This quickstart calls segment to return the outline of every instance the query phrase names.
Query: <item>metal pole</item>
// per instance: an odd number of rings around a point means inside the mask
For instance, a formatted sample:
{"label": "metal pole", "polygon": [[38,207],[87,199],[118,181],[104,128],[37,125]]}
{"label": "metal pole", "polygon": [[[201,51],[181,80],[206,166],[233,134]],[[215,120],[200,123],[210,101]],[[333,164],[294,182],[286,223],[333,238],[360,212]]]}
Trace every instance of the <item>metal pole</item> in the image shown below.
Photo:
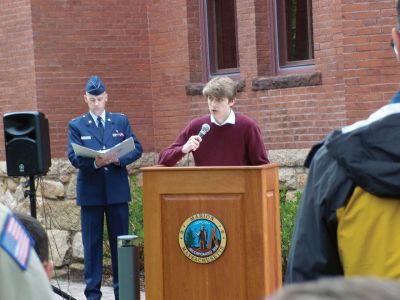
{"label": "metal pole", "polygon": [[118,236],[118,266],[119,288],[119,298],[126,300],[140,300],[140,284],[139,279],[138,256],[138,237],[135,235],[125,235],[121,236]]}
{"label": "metal pole", "polygon": [[30,191],[29,190],[30,206],[31,216],[36,219],[37,218],[36,209],[36,199],[35,186],[35,182],[34,175],[30,175],[29,177]]}

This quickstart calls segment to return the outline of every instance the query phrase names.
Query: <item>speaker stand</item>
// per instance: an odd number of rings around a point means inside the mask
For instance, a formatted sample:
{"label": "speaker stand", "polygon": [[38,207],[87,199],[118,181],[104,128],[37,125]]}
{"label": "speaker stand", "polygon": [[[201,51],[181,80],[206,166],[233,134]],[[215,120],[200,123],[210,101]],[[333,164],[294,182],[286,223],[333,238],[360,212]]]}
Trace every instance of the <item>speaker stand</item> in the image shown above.
{"label": "speaker stand", "polygon": [[[37,218],[36,209],[36,197],[35,180],[35,176],[30,174],[29,179],[29,185],[30,189],[25,191],[24,193],[25,197],[29,196],[30,202],[30,206],[31,216],[36,219]],[[60,289],[53,285],[51,285],[52,287],[53,292],[60,296],[64,299],[71,300],[78,300],[64,292]]]}
{"label": "speaker stand", "polygon": [[28,191],[25,192],[29,194],[30,202],[30,206],[31,216],[36,219],[37,218],[36,209],[36,199],[35,186],[34,175],[30,175],[29,178],[29,185],[30,189],[28,193]]}

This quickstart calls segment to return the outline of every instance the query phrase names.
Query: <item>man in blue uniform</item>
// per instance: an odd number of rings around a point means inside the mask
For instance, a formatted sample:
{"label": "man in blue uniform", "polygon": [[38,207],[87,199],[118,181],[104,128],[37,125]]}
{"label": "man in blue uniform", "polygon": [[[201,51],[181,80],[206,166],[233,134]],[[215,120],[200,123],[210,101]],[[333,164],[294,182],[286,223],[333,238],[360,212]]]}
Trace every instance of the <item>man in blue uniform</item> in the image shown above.
{"label": "man in blue uniform", "polygon": [[[98,76],[91,76],[86,85],[84,98],[89,108],[89,112],[70,121],[68,132],[68,157],[74,167],[78,168],[77,185],[77,204],[81,206],[81,222],[84,253],[85,280],[86,284],[85,293],[87,299],[100,299],[102,294],[100,290],[102,278],[103,238],[104,216],[106,216],[106,220],[112,259],[113,284],[115,299],[119,299],[118,278],[117,245],[117,236],[128,234],[128,203],[131,199],[128,177],[126,166],[139,158],[142,153],[142,146],[132,131],[127,117],[119,113],[106,112],[105,107],[107,100],[106,87]],[[122,157],[111,155],[104,157],[89,158],[75,155],[71,142],[95,150],[108,149],[133,136],[135,149]]]}

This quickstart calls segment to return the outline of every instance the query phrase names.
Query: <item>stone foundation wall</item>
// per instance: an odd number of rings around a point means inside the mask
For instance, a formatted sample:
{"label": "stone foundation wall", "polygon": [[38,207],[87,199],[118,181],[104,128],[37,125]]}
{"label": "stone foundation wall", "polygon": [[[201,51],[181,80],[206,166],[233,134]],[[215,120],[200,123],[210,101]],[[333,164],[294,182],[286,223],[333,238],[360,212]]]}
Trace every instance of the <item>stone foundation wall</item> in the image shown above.
{"label": "stone foundation wall", "polygon": [[[83,250],[80,223],[80,210],[76,203],[76,170],[67,159],[54,159],[50,170],[45,176],[36,180],[36,210],[38,220],[44,225],[48,232],[52,258],[57,269],[62,270],[67,268],[82,269],[83,255]],[[279,174],[281,187],[285,186],[288,190],[288,198],[293,198],[296,191],[303,189],[306,178],[306,171],[302,166],[305,157],[308,152],[308,148],[303,150],[277,150],[268,152],[271,162],[276,162],[280,164]],[[25,177],[7,177],[6,162],[0,162],[0,202],[12,209],[30,213],[30,196],[25,197],[25,191],[29,191],[29,179]],[[147,153],[141,159],[129,166],[129,172],[138,176],[141,183],[141,176],[140,167],[155,165],[158,157],[156,153]]]}

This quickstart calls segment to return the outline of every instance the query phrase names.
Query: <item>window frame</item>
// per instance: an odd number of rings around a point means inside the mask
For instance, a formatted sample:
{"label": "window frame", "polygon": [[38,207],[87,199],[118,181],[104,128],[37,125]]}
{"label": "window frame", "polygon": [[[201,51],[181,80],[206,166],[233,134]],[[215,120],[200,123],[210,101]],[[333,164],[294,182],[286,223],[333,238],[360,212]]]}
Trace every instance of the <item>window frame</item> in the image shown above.
{"label": "window frame", "polygon": [[[272,48],[272,54],[273,64],[276,75],[280,75],[298,73],[307,73],[315,70],[315,57],[310,59],[293,61],[288,61],[287,56],[286,18],[286,14],[285,7],[286,1],[282,0],[273,0],[272,3],[273,26],[272,31],[272,39],[273,43]],[[307,9],[307,19],[310,39],[308,40],[309,48],[309,52],[314,52],[314,53],[308,53],[312,55],[315,53],[313,43],[312,10],[312,0],[307,0],[308,4]]]}
{"label": "window frame", "polygon": [[215,14],[214,19],[211,25],[213,26],[213,31],[210,33],[209,26],[208,4],[213,1],[212,6],[215,2],[212,0],[202,0],[200,6],[200,24],[202,39],[202,48],[203,74],[205,74],[204,79],[206,82],[210,78],[221,75],[228,75],[237,76],[240,72],[239,59],[238,38],[237,13],[236,4],[236,0],[233,0],[235,19],[235,34],[236,56],[236,61],[237,67],[233,68],[218,69],[218,52],[219,50],[217,46],[216,37],[217,28],[216,27]]}

